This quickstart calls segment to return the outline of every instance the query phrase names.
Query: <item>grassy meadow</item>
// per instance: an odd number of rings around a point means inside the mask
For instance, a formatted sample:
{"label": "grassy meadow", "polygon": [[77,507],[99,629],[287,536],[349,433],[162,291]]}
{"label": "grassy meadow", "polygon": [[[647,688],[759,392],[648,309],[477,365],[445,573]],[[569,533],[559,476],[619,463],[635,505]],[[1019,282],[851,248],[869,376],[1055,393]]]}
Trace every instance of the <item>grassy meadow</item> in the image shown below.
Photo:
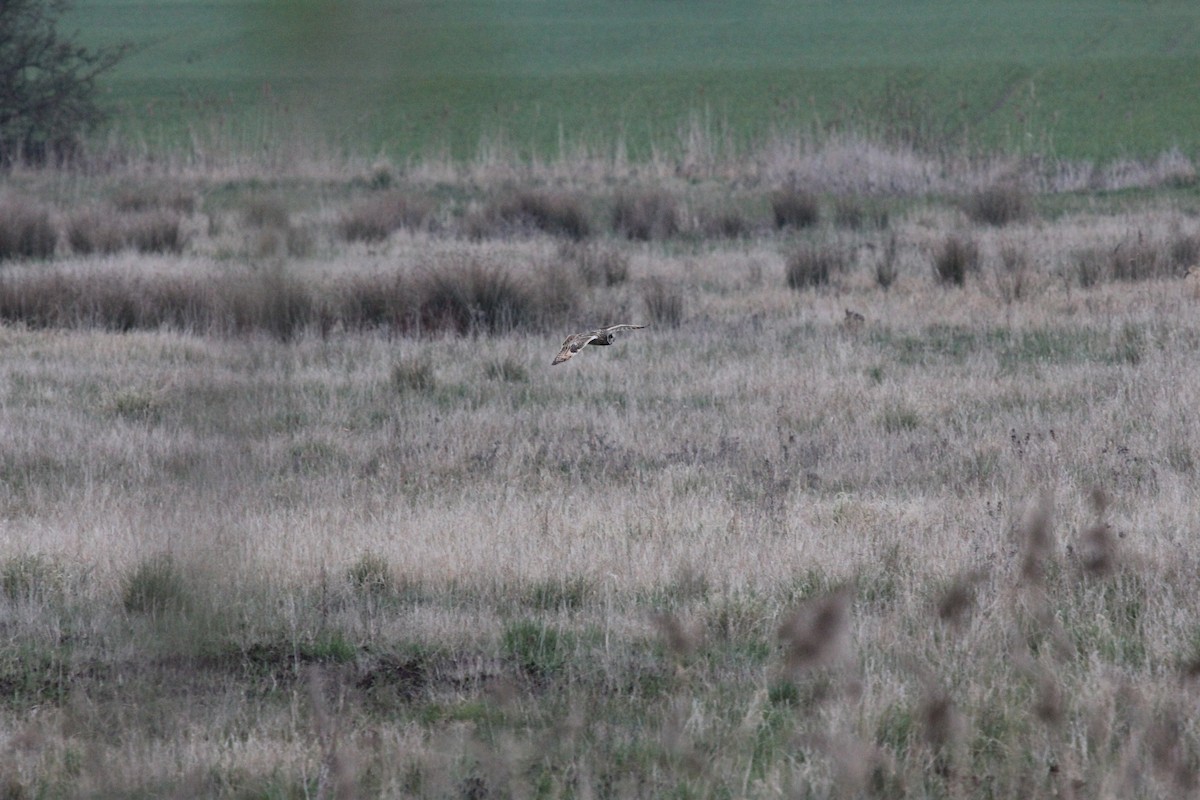
{"label": "grassy meadow", "polygon": [[157,153],[240,138],[249,150],[280,140],[301,118],[343,152],[383,152],[398,162],[445,153],[460,160],[501,144],[527,160],[587,152],[646,159],[686,135],[698,118],[731,150],[750,150],[779,133],[857,131],[934,151],[995,148],[1075,159],[1148,158],[1174,147],[1193,155],[1200,144],[1200,8],[1184,0],[1149,3],[1103,0],[1045,3],[1038,0],[820,3],[738,2],[632,3],[609,0],[409,2],[294,2],[224,3],[79,0],[64,28],[76,27],[89,44],[130,42],[137,48],[107,80],[110,105],[120,111],[115,137]]}
{"label": "grassy meadow", "polygon": [[[1011,158],[941,160],[850,138],[736,161],[606,162],[334,163],[294,174],[227,158],[223,166],[138,164],[101,172],[13,171],[0,198],[0,531],[0,785],[7,797],[1186,797],[1199,790],[1200,508],[1196,501],[1200,367],[1200,201],[1193,165],[1179,154],[1098,168]],[[550,367],[565,333],[615,321],[650,326]]]}

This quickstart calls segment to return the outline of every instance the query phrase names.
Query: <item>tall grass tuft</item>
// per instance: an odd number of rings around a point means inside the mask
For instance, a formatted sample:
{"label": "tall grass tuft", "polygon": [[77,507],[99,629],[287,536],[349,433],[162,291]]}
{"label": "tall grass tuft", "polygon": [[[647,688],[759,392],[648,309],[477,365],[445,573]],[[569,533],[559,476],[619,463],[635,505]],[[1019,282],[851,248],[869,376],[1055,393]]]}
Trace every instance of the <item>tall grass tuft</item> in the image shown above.
{"label": "tall grass tuft", "polygon": [[165,554],[159,554],[143,560],[126,576],[122,589],[122,604],[126,611],[132,613],[157,614],[185,609],[189,598],[183,574],[173,558]]}
{"label": "tall grass tuft", "polygon": [[470,260],[464,263],[427,271],[418,284],[418,311],[422,329],[428,332],[451,331],[459,334],[474,333],[498,333],[533,324],[538,312],[532,291],[507,272],[477,260]]}
{"label": "tall grass tuft", "polygon": [[892,231],[885,238],[875,258],[873,269],[873,274],[876,285],[887,292],[895,282],[898,276],[898,266],[899,244],[897,235]]}
{"label": "tall grass tuft", "polygon": [[159,209],[141,212],[128,216],[124,223],[126,241],[140,253],[181,254],[187,240],[182,225],[182,220],[177,212]]}
{"label": "tall grass tuft", "polygon": [[550,192],[526,190],[512,192],[494,202],[488,214],[500,220],[504,227],[525,230],[537,230],[555,236],[561,236],[577,242],[591,236],[592,226],[578,197],[562,192]]}
{"label": "tall grass tuft", "polygon": [[828,243],[805,242],[797,246],[785,258],[785,279],[788,287],[796,290],[800,290],[828,285],[834,274],[844,270],[848,261],[845,252],[838,244]]}
{"label": "tall grass tuft", "polygon": [[674,328],[678,327],[682,322],[684,313],[684,300],[682,290],[678,285],[669,283],[659,278],[655,278],[647,281],[642,290],[643,299],[648,317],[652,322],[659,326]]}
{"label": "tall grass tuft", "polygon": [[964,286],[969,273],[977,272],[980,267],[980,253],[978,245],[975,240],[967,236],[953,234],[946,237],[936,248],[933,255],[933,266],[936,280],[943,285]]}
{"label": "tall grass tuft", "polygon": [[625,283],[628,278],[630,261],[628,254],[618,247],[610,244],[571,242],[564,242],[558,249],[558,257],[560,261],[574,264],[586,284],[593,287],[598,286],[611,287]]}
{"label": "tall grass tuft", "polygon": [[803,228],[815,226],[820,220],[820,199],[813,193],[793,187],[776,190],[769,199],[776,228]]}
{"label": "tall grass tuft", "polygon": [[614,199],[611,214],[611,224],[613,232],[632,240],[646,241],[667,239],[676,235],[680,228],[680,219],[677,201],[672,195],[660,190],[623,190]]}
{"label": "tall grass tuft", "polygon": [[1032,201],[1029,192],[1013,182],[1000,182],[977,190],[965,199],[961,204],[964,211],[973,222],[1000,227],[1027,219],[1031,213]]}
{"label": "tall grass tuft", "polygon": [[125,226],[123,218],[112,210],[101,207],[89,207],[73,213],[67,218],[66,227],[67,243],[76,254],[83,255],[101,254],[106,255],[120,251],[126,244]]}
{"label": "tall grass tuft", "polygon": [[360,241],[370,243],[382,241],[398,230],[421,230],[430,227],[433,216],[433,207],[429,201],[397,191],[388,191],[361,200],[342,213],[337,224],[337,230],[342,239],[348,242]]}
{"label": "tall grass tuft", "polygon": [[48,209],[38,205],[26,203],[12,198],[7,198],[0,202],[0,260],[35,259],[47,259],[53,256],[57,245],[58,233]]}

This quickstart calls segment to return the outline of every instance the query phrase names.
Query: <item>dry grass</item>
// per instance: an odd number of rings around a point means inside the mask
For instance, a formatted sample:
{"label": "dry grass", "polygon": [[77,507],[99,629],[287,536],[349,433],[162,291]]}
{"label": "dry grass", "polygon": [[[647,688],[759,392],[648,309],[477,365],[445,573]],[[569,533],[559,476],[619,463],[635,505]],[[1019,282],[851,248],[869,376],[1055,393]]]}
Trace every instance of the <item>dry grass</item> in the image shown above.
{"label": "dry grass", "polygon": [[[1195,298],[1169,268],[1081,287],[1070,271],[1086,247],[1107,253],[1139,229],[1172,264],[1197,227],[1169,198],[1155,204],[972,230],[982,260],[998,272],[947,293],[929,268],[929,255],[962,221],[954,202],[893,212],[887,230],[804,231],[805,239],[846,253],[827,291],[790,292],[777,232],[734,242],[563,242],[537,235],[472,242],[428,230],[396,231],[371,249],[332,241],[327,259],[232,265],[201,230],[182,255],[126,253],[4,268],[0,385],[0,623],[0,775],[10,796],[445,796],[1184,797],[1196,792],[1200,744],[1196,700],[1200,512],[1194,502],[1200,350]],[[688,299],[678,330],[658,323],[556,368],[548,361],[579,317],[639,322],[655,284]],[[297,197],[288,222],[336,231],[340,210]],[[866,320],[848,330],[844,309],[861,309]]]}

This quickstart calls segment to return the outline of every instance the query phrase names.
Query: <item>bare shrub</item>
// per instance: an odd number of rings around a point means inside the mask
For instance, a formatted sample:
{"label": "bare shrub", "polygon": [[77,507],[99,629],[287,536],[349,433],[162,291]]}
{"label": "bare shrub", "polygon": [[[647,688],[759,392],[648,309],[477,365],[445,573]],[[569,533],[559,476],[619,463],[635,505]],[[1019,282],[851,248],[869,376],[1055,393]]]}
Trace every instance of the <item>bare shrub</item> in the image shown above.
{"label": "bare shrub", "polygon": [[0,261],[12,259],[46,259],[53,256],[57,245],[58,233],[48,210],[40,206],[23,202],[13,198],[7,198],[0,202]]}
{"label": "bare shrub", "polygon": [[75,212],[69,216],[66,223],[66,236],[68,244],[74,252],[81,255],[102,254],[112,254],[122,249],[126,242],[123,219],[116,213],[106,208],[91,207]]}
{"label": "bare shrub", "polygon": [[835,273],[843,271],[847,263],[846,253],[840,246],[832,243],[822,243],[808,242],[797,246],[785,259],[785,277],[788,288],[799,290],[827,285]]}
{"label": "bare shrub", "polygon": [[628,278],[630,260],[628,255],[617,246],[593,243],[564,242],[558,249],[558,256],[561,261],[573,263],[588,286],[614,286],[624,283]]}
{"label": "bare shrub", "polygon": [[490,214],[503,223],[505,227],[524,230],[535,229],[554,236],[561,236],[578,241],[591,235],[591,225],[578,197],[562,192],[544,192],[523,190],[513,192],[493,203]]}
{"label": "bare shrub", "polygon": [[886,291],[893,285],[898,275],[898,255],[899,245],[897,235],[893,232],[885,238],[874,263],[874,278],[877,285]]}
{"label": "bare shrub", "polygon": [[182,221],[178,213],[165,210],[154,210],[137,213],[126,218],[124,225],[126,241],[141,253],[163,253],[178,254],[183,251],[186,239],[182,226]]}
{"label": "bare shrub", "polygon": [[667,239],[677,234],[680,228],[678,205],[674,197],[660,190],[626,190],[619,193],[614,200],[611,215],[611,224],[614,232],[629,239],[645,241]]}
{"label": "bare shrub", "polygon": [[342,213],[337,226],[340,236],[346,241],[378,242],[384,240],[394,232],[401,229],[418,230],[425,228],[430,224],[433,209],[431,203],[421,198],[415,198],[404,193],[392,191],[375,195],[357,203]]}
{"label": "bare shrub", "polygon": [[642,295],[648,317],[655,324],[673,328],[679,326],[683,320],[684,304],[682,289],[677,285],[668,283],[660,278],[653,278],[644,285]]}
{"label": "bare shrub", "polygon": [[975,222],[999,227],[1026,219],[1030,213],[1032,205],[1031,197],[1026,190],[1012,182],[1001,182],[977,190],[965,199],[961,205],[968,217]]}
{"label": "bare shrub", "polygon": [[933,255],[933,266],[936,279],[943,285],[963,286],[969,273],[979,272],[980,264],[980,253],[978,245],[973,238],[957,235],[948,235],[937,248]]}
{"label": "bare shrub", "polygon": [[820,218],[820,207],[819,198],[813,193],[792,187],[778,190],[771,195],[770,202],[776,228],[782,229],[790,227],[797,228],[811,227],[817,224]]}

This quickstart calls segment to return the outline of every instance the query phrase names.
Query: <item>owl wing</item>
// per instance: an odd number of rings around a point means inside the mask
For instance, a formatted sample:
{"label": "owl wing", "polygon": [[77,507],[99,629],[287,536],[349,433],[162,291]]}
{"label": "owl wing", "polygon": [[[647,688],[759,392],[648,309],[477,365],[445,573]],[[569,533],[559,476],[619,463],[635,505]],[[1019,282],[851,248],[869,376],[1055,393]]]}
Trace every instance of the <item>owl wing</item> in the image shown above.
{"label": "owl wing", "polygon": [[560,351],[553,361],[551,365],[556,365],[570,359],[576,353],[583,347],[598,337],[596,332],[587,333],[573,334],[565,338]]}

